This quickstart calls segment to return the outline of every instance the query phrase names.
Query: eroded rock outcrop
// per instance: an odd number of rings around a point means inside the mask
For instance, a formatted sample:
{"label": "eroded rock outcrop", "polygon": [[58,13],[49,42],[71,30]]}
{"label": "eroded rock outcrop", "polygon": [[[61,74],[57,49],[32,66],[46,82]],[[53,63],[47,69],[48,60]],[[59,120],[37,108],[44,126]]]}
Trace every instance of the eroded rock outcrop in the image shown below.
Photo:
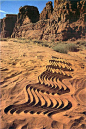
{"label": "eroded rock outcrop", "polygon": [[10,37],[12,33],[17,19],[17,15],[13,14],[6,14],[6,16],[7,17],[3,18],[2,25],[1,31],[2,29],[1,36],[3,38]]}
{"label": "eroded rock outcrop", "polygon": [[[38,21],[39,19],[39,12],[37,8],[38,7],[30,6],[23,6],[25,7],[21,7],[20,6],[19,11],[17,18],[17,23],[22,23],[20,24],[25,23],[32,23],[30,22],[34,23]],[[25,21],[27,22],[24,22]]]}
{"label": "eroded rock outcrop", "polygon": [[[34,23],[38,21],[39,19],[39,12],[37,8],[33,6],[23,6],[25,7],[21,7],[20,6],[18,15],[15,15],[7,14],[5,18],[3,18],[3,23],[2,28],[1,37],[6,38],[6,37],[10,37],[13,31],[14,28],[15,32],[16,33],[17,33],[17,29],[21,28],[20,27],[20,26],[25,25],[28,23]],[[14,27],[15,25],[15,29]]]}
{"label": "eroded rock outcrop", "polygon": [[1,35],[2,27],[3,19],[0,19],[0,33]]}
{"label": "eroded rock outcrop", "polygon": [[69,0],[54,0],[54,10],[52,4],[52,3],[50,0],[47,4],[46,2],[46,6],[41,13],[39,17],[39,12],[37,8],[33,6],[27,6],[21,7],[19,8],[19,12],[17,17],[17,21],[16,23],[12,34],[11,37],[22,37],[34,39],[48,40],[52,41],[51,40],[59,41],[57,40],[66,40],[71,39],[75,40],[79,38],[86,38],[86,1],[82,0],[75,0],[77,1]]}
{"label": "eroded rock outcrop", "polygon": [[52,2],[48,2],[43,10],[40,15],[40,20],[38,22],[34,23],[31,22],[31,18],[25,17],[22,23],[22,24],[19,25],[19,24],[15,26],[12,36],[13,37],[21,37],[30,38],[46,40],[65,40],[72,39],[74,40],[80,38],[85,38],[85,28],[86,10],[86,2],[82,0],[81,1],[79,0],[74,1],[70,0],[69,1],[65,0],[55,0],[54,3],[54,9],[52,9]]}
{"label": "eroded rock outcrop", "polygon": [[[75,39],[79,38],[86,37],[85,32],[85,22],[86,12],[85,14],[86,10],[85,12],[86,5],[86,1],[82,1],[84,0],[80,1],[76,0],[77,1],[68,1],[66,0],[61,3],[60,4],[60,0],[58,0],[56,1],[55,1],[55,5],[53,6],[55,6],[52,14],[50,18],[53,23],[51,23],[51,27],[52,25],[51,29],[53,26],[53,32],[54,36],[53,34],[55,40],[64,40],[73,39],[71,38]],[[57,2],[57,5],[56,3]]]}
{"label": "eroded rock outcrop", "polygon": [[46,3],[46,7],[44,8],[40,15],[40,20],[49,19],[53,11],[53,6],[51,1],[50,1]]}
{"label": "eroded rock outcrop", "polygon": [[26,30],[29,30],[27,31],[32,30],[33,30],[33,27],[35,23],[39,20],[39,12],[37,8],[38,7],[30,6],[23,6],[25,7],[21,7],[20,6],[19,11],[17,18],[17,22],[16,23],[12,34],[11,37],[26,37],[27,35]]}

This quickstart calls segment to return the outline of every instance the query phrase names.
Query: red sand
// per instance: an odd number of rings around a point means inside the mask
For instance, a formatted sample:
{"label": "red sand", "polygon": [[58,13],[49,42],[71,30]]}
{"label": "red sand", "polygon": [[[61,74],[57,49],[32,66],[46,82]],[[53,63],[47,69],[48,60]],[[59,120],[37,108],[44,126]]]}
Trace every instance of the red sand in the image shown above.
{"label": "red sand", "polygon": [[[1,74],[0,84],[1,89],[0,102],[1,100],[0,112],[1,120],[0,126],[1,124],[0,129],[54,129],[85,129],[86,127],[86,74],[86,50],[81,51],[77,52],[68,52],[68,54],[57,53],[50,48],[38,46],[33,44],[21,43],[15,42],[8,40],[10,41],[2,41],[0,45],[1,51],[0,53],[1,57],[0,61],[1,65],[0,64]],[[38,76],[42,74],[46,69],[46,65],[50,65],[48,61],[52,59],[52,55],[58,58],[62,58],[64,59],[71,64],[71,68],[75,71],[71,71],[67,72],[73,77],[68,79],[63,79],[62,83],[63,82],[67,88],[69,88],[70,92],[59,95],[57,93],[56,95],[48,94],[40,92],[38,93],[36,90],[30,89],[28,85],[32,86],[38,83]],[[62,100],[65,107],[69,100],[72,105],[70,109],[62,110],[60,107],[61,110],[57,113],[53,114],[49,117],[48,114],[43,114],[43,112],[44,108],[41,108],[41,113],[39,114],[38,115],[36,111],[33,115],[28,111],[27,113],[23,112],[27,109],[32,110],[37,109],[37,111],[39,111],[40,107],[29,106],[31,107],[29,107],[25,104],[29,102],[29,98],[28,95],[32,96],[31,95],[31,94],[35,94],[35,102],[36,104],[38,100],[36,95],[38,94],[40,100],[42,106],[46,101],[47,105],[46,109],[53,110],[57,100],[59,104],[60,104]],[[5,110],[8,106],[12,105],[15,107],[10,108],[7,112],[7,114]],[[15,108],[16,106],[16,110],[11,115],[11,110]],[[52,101],[53,103],[53,108],[49,107],[49,106]],[[17,110],[22,108],[22,110],[18,115]],[[59,81],[58,83],[59,87],[63,87]],[[44,90],[46,91],[46,86]],[[39,87],[35,87],[38,88],[39,90]],[[43,98],[44,95],[44,100]]]}

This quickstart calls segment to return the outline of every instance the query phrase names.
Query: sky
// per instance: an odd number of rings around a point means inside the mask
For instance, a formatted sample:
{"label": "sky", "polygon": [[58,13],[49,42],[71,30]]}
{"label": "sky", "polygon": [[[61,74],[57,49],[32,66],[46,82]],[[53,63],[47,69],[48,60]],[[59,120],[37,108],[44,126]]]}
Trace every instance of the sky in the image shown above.
{"label": "sky", "polygon": [[[26,5],[34,6],[38,8],[40,14],[41,12],[46,5],[47,2],[50,1],[50,0],[16,0],[8,1],[10,0],[4,1],[6,0],[0,0],[0,19],[1,19],[7,15],[5,14],[18,14],[20,6],[21,7],[22,5],[22,7]],[[51,0],[53,2],[53,6],[54,4],[54,0]]]}

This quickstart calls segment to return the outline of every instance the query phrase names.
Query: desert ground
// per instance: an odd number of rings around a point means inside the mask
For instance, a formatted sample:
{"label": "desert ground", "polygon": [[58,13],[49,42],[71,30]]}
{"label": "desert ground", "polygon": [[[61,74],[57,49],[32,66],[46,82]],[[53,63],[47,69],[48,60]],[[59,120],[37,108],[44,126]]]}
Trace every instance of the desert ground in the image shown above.
{"label": "desert ground", "polygon": [[86,47],[79,48],[79,51],[75,52],[68,51],[67,54],[54,51],[52,48],[46,47],[31,41],[27,42],[22,41],[20,42],[16,39],[9,39],[6,41],[1,41],[0,46],[0,102],[0,129],[86,129]]}

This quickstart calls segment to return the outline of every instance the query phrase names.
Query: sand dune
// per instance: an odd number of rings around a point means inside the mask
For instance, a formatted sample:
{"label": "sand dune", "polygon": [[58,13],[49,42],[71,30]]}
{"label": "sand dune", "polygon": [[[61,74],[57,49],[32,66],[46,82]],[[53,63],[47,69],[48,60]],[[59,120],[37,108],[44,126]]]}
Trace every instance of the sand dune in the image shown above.
{"label": "sand dune", "polygon": [[1,57],[0,62],[1,63],[0,68],[1,74],[0,72],[1,77],[0,81],[1,93],[0,98],[1,104],[0,108],[1,124],[0,129],[56,129],[85,129],[86,127],[86,71],[86,50],[75,52],[68,52],[68,54],[57,53],[50,48],[39,46],[35,44],[29,43],[22,43],[14,42],[10,40],[6,41],[2,41],[0,47],[1,49],[0,53]]}

